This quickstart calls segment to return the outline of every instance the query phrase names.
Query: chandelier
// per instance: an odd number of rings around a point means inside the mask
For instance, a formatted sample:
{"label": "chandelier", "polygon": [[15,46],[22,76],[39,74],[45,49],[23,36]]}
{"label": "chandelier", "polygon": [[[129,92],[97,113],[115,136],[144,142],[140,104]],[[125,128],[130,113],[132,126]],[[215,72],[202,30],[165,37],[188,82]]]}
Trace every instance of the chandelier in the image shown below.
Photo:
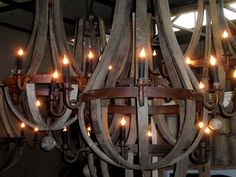
{"label": "chandelier", "polygon": [[[70,163],[75,162],[82,153],[86,152],[89,173],[96,177],[95,157],[100,159],[102,176],[109,175],[108,165],[124,168],[125,176],[133,176],[139,170],[144,177],[155,176],[158,169],[175,165],[174,177],[181,177],[186,175],[189,163],[189,156],[193,163],[204,166],[209,160],[209,134],[214,130],[219,130],[221,126],[229,124],[228,119],[236,115],[232,107],[233,101],[226,108],[223,104],[225,88],[226,73],[232,70],[233,63],[231,51],[235,43],[223,15],[223,1],[207,3],[203,0],[198,0],[198,15],[192,37],[184,55],[173,31],[168,1],[152,1],[154,11],[147,14],[147,2],[143,0],[136,1],[128,0],[120,0],[116,2],[112,27],[108,43],[106,44],[104,24],[101,19],[95,16],[91,9],[89,14],[77,22],[72,53],[66,38],[62,18],[59,1],[36,0],[35,20],[31,36],[26,47],[19,49],[16,53],[16,60],[10,76],[2,81],[1,108],[1,115],[9,137],[7,142],[15,142],[21,146],[25,143],[32,149],[39,143],[39,133],[46,133],[41,142],[42,149],[49,151],[56,147],[62,151],[64,159]],[[48,37],[49,41],[53,70],[48,74],[38,74],[44,55]],[[207,23],[205,29],[205,50],[204,59],[193,60],[201,36],[204,13],[206,9]],[[83,138],[78,140],[83,145],[77,149],[69,137],[71,125],[77,121]],[[30,127],[35,132],[32,146],[25,140],[25,127]],[[10,118],[13,114],[21,122],[20,131]],[[214,155],[218,159],[222,157],[221,151],[217,150]],[[217,8],[220,9],[219,18],[215,18]],[[219,136],[223,143],[227,143],[225,137]],[[219,148],[219,143],[216,139],[215,144]],[[25,67],[27,58],[30,63]],[[200,71],[202,76],[197,76]]]}

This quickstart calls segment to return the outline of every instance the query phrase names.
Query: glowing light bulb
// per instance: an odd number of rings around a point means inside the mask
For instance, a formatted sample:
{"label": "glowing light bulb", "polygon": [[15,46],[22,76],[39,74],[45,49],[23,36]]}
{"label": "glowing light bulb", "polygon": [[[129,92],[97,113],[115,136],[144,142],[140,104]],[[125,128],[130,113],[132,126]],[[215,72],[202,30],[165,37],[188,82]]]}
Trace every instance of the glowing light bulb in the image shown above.
{"label": "glowing light bulb", "polygon": [[211,55],[210,56],[210,64],[213,66],[215,66],[217,62],[215,57]]}
{"label": "glowing light bulb", "polygon": [[198,125],[198,127],[202,129],[204,127],[204,123],[203,122],[199,122]]}
{"label": "glowing light bulb", "polygon": [[224,32],[222,34],[222,38],[226,39],[226,37],[227,39],[229,35],[227,31],[225,29]]}
{"label": "glowing light bulb", "polygon": [[236,77],[236,69],[234,69],[233,76],[235,79]]}
{"label": "glowing light bulb", "polygon": [[22,129],[25,128],[25,124],[23,123],[21,123],[21,127]]}
{"label": "glowing light bulb", "polygon": [[24,54],[24,52],[22,48],[20,48],[17,53],[18,56],[23,56]]}
{"label": "glowing light bulb", "polygon": [[67,55],[64,55],[63,62],[64,65],[68,65],[69,63],[69,61],[67,57],[65,56]]}
{"label": "glowing light bulb", "polygon": [[124,117],[124,115],[120,122],[121,126],[125,126],[126,125],[126,121]]}
{"label": "glowing light bulb", "polygon": [[87,132],[88,130],[90,132],[92,129],[89,125],[87,128]]}
{"label": "glowing light bulb", "polygon": [[156,50],[154,50],[152,55],[155,56],[157,55]]}
{"label": "glowing light bulb", "polygon": [[112,70],[113,68],[112,64],[111,66],[110,64],[108,67],[109,70]]}
{"label": "glowing light bulb", "polygon": [[52,75],[53,78],[56,79],[59,77],[59,74],[57,70],[55,70],[55,71]]}
{"label": "glowing light bulb", "polygon": [[36,126],[34,129],[35,132],[38,132],[39,130]]}
{"label": "glowing light bulb", "polygon": [[90,51],[92,50],[89,50],[88,57],[90,59],[94,58],[94,56],[92,52]]}
{"label": "glowing light bulb", "polygon": [[67,127],[64,127],[63,130],[63,132],[67,132]]}
{"label": "glowing light bulb", "polygon": [[35,104],[36,104],[37,108],[38,107],[42,104],[41,103],[38,99]]}
{"label": "glowing light bulb", "polygon": [[140,58],[145,58],[146,57],[146,53],[144,48],[143,47],[139,55]]}
{"label": "glowing light bulb", "polygon": [[204,89],[205,87],[205,86],[202,81],[200,81],[199,86],[200,89]]}
{"label": "glowing light bulb", "polygon": [[207,134],[210,134],[211,132],[210,128],[208,127],[203,131]]}
{"label": "glowing light bulb", "polygon": [[147,132],[147,136],[149,137],[152,137],[152,134],[150,130]]}
{"label": "glowing light bulb", "polygon": [[192,61],[188,56],[185,61],[188,65],[191,65],[192,63]]}

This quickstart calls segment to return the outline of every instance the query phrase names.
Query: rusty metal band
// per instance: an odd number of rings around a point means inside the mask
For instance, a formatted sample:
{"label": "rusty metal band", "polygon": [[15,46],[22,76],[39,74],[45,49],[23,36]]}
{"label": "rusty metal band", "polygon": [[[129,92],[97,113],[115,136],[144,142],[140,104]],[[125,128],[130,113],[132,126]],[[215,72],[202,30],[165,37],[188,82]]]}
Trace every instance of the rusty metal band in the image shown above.
{"label": "rusty metal band", "polygon": [[[201,93],[193,91],[194,90],[180,89],[171,88],[155,87],[146,87],[145,85],[144,90],[144,97],[153,98],[170,98],[177,99],[181,100],[190,99],[194,100],[199,99],[201,100],[202,96]],[[101,98],[101,99],[116,98],[133,98],[138,97],[138,87],[117,87],[115,88],[107,88],[95,90],[93,90],[86,92],[81,95],[81,100],[85,102],[91,100]]]}

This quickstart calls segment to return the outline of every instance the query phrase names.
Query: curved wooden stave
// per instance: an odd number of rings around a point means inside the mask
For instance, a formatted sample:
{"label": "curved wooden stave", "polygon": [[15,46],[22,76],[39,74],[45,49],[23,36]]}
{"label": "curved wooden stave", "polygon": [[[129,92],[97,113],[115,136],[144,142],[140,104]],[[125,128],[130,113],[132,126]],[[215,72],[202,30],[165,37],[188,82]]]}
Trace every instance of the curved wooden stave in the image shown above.
{"label": "curved wooden stave", "polygon": [[202,0],[198,0],[197,19],[196,21],[194,30],[190,41],[186,50],[184,54],[184,58],[189,57],[191,58],[196,50],[197,46],[199,42],[199,40],[201,36],[202,29],[204,16],[204,2],[206,1]]}
{"label": "curved wooden stave", "polygon": [[103,18],[98,17],[99,27],[100,35],[101,47],[101,51],[103,51],[105,47],[107,42],[106,41],[106,36],[105,25],[102,19]]}
{"label": "curved wooden stave", "polygon": [[110,177],[110,175],[108,169],[108,164],[104,161],[100,159],[100,163],[101,173],[103,177]]}
{"label": "curved wooden stave", "polygon": [[97,172],[94,162],[94,154],[90,153],[88,155],[88,166],[90,171],[91,177],[97,177],[97,175],[96,170]]}
{"label": "curved wooden stave", "polygon": [[37,31],[35,39],[35,44],[33,50],[32,57],[31,55],[32,60],[31,60],[26,73],[29,74],[35,74],[38,70],[40,66],[41,62],[43,58],[44,53],[44,49],[46,45],[47,40],[48,24],[48,1],[43,0],[39,0],[40,11],[39,14],[39,22],[37,27]]}
{"label": "curved wooden stave", "polygon": [[[39,130],[56,130],[63,129],[64,127],[69,125],[75,121],[76,121],[77,118],[75,117],[69,120],[66,119],[68,119],[71,112],[70,110],[67,110],[64,115],[57,119],[59,120],[55,122],[51,125],[46,125],[44,121],[44,124],[40,125],[33,122],[31,122],[25,118],[23,114],[17,110],[17,109],[13,103],[10,96],[9,91],[7,87],[6,87],[3,89],[4,91],[5,98],[10,109],[13,113],[14,115],[28,126],[32,128],[36,128],[35,127],[39,128]],[[76,95],[77,95],[76,92],[78,91],[71,91]],[[31,107],[33,106],[32,104]],[[77,90],[76,88],[75,90]]]}
{"label": "curved wooden stave", "polygon": [[[158,114],[156,115],[152,115],[154,116],[153,119],[156,117],[156,125],[162,136],[168,143],[172,144],[172,145],[176,143],[176,138],[174,137],[173,136],[170,131],[169,127],[163,114]],[[153,105],[158,105],[163,104],[164,101],[159,99],[154,99],[153,101]]]}
{"label": "curved wooden stave", "polygon": [[[218,16],[218,12],[217,5],[216,1],[210,1],[209,8],[210,6],[210,12],[212,24],[212,27],[214,47],[217,49],[216,52],[216,57],[220,59],[223,55],[224,54],[221,39],[221,33],[218,32],[221,31],[220,24]],[[219,81],[221,89],[225,89],[226,76],[225,73],[224,66],[222,65],[218,65],[218,73]],[[223,94],[221,94],[220,97],[220,102],[222,102],[223,98]]]}
{"label": "curved wooden stave", "polygon": [[25,90],[27,102],[28,109],[26,110],[29,110],[30,116],[34,122],[34,123],[40,127],[45,127],[47,126],[42,116],[41,115],[38,105],[37,107],[36,104],[37,100],[35,92],[35,84],[33,83],[29,83],[27,84],[26,85],[26,90]]}
{"label": "curved wooden stave", "polygon": [[30,51],[32,49],[34,41],[35,41],[35,39],[38,27],[39,22],[39,18],[40,14],[39,15],[40,10],[40,6],[39,3],[40,5],[39,1],[41,0],[36,0],[35,3],[35,9],[34,22],[32,31],[29,39],[27,43],[26,50],[26,52]]}
{"label": "curved wooden stave", "polygon": [[[170,153],[165,157],[158,162],[150,165],[148,169],[149,170],[151,170],[162,167],[166,164],[165,163],[169,165],[175,162],[175,164],[177,159],[180,160],[184,158],[191,153],[191,152],[199,142],[203,133],[203,131],[201,131],[201,134],[196,138],[197,142],[195,140],[194,142],[189,148],[191,151],[188,151],[187,151],[180,155],[177,155],[175,154],[183,150],[178,150],[180,146],[181,146],[184,148],[181,144],[185,142],[184,141],[183,142],[181,137],[180,139],[182,140],[180,141],[177,142],[177,146],[172,149]],[[108,129],[108,128],[101,125],[102,123],[100,119],[100,123],[98,120],[98,124],[101,124],[95,126],[99,126],[100,130],[95,130],[97,131],[101,131],[99,132],[103,134],[102,136],[103,142],[101,141],[100,140],[100,145],[102,145],[101,143],[106,143],[104,144],[106,145],[102,147],[105,149],[102,150],[107,149],[105,150],[107,153],[108,149],[105,148],[110,148],[109,149],[109,153],[114,153],[116,154],[112,154],[112,159],[115,158],[117,158],[119,154],[118,154],[112,150],[112,148],[111,144],[108,143],[112,142],[110,140],[106,140],[104,141],[104,137],[108,138],[106,137]],[[182,132],[182,136],[186,136],[186,134],[188,131],[185,126],[182,130],[186,130]],[[127,166],[123,166],[126,168],[130,168],[132,165],[133,164],[129,164],[129,167]],[[206,123],[206,120],[205,117],[203,121]],[[119,161],[121,164],[120,158],[116,161]],[[139,169],[143,169],[141,166]],[[186,127],[188,128],[192,129],[190,127]],[[99,107],[95,108],[98,109],[99,109]],[[98,114],[93,114],[96,115],[100,115]],[[103,121],[105,121],[104,118]],[[173,158],[172,160],[170,159]],[[136,170],[136,165],[135,168]],[[191,109],[190,107],[189,109]],[[145,170],[147,170],[146,168]],[[101,120],[101,117],[100,118]],[[177,150],[179,151],[176,151]]]}
{"label": "curved wooden stave", "polygon": [[62,68],[62,63],[60,59],[58,51],[56,41],[57,43],[55,36],[53,27],[52,10],[50,7],[49,12],[49,40],[51,49],[52,61],[54,68],[60,72],[61,72]]}
{"label": "curved wooden stave", "polygon": [[1,112],[0,110],[1,120],[2,122],[6,132],[8,136],[13,137],[18,136],[20,135],[18,131],[15,129],[14,124],[13,124],[11,119],[9,119],[9,117],[7,113],[5,100],[4,99],[4,94],[1,88],[0,93],[0,108]]}
{"label": "curved wooden stave", "polygon": [[98,142],[102,149],[113,161],[122,166],[128,168],[135,169],[139,169],[139,166],[128,163],[127,162],[115,149],[114,151],[114,147],[111,140],[109,133],[107,118],[108,118],[107,111],[107,107],[105,107],[101,108],[101,101],[102,100],[99,99],[91,101],[91,114],[93,126],[94,131]]}
{"label": "curved wooden stave", "polygon": [[83,51],[84,47],[83,46],[84,36],[84,32],[85,20],[82,18],[78,20],[76,24],[75,39],[74,47],[73,48],[73,54],[75,62],[77,62],[78,66],[81,70],[82,77],[83,76],[85,76],[86,68],[87,67],[83,67],[83,63],[84,55]]}
{"label": "curved wooden stave", "polygon": [[85,119],[84,115],[85,103],[82,102],[79,110],[79,114],[78,117],[80,129],[83,136],[85,140],[91,149],[98,155],[99,155],[99,157],[108,163],[109,163],[116,166],[121,166],[117,164],[104,153],[101,151],[93,141],[90,136],[89,137],[87,131],[86,127],[85,122],[84,118]]}
{"label": "curved wooden stave", "polygon": [[189,160],[187,156],[186,158],[178,162],[177,163],[174,170],[174,177],[183,177],[187,175]]}
{"label": "curved wooden stave", "polygon": [[73,55],[69,48],[68,44],[66,39],[64,26],[62,13],[60,5],[61,1],[53,1],[52,8],[53,25],[54,29],[55,36],[60,57],[63,57],[63,55],[67,55],[70,59],[70,61],[72,65],[73,70],[70,71],[74,72],[72,74],[79,76],[81,76],[82,75],[81,70],[79,66],[75,60],[73,59]]}
{"label": "curved wooden stave", "polygon": [[[15,128],[11,118],[9,120],[9,117],[6,108],[4,104],[5,104],[3,93],[2,89],[0,92],[0,106],[1,112],[0,110],[1,120],[2,122],[6,132],[9,137],[19,137],[20,134],[19,133]],[[6,159],[3,165],[0,165],[0,173],[1,173],[10,168],[17,162],[22,154],[23,150],[23,147],[17,147],[16,144],[12,144],[11,142],[9,149],[11,150],[8,150],[8,154],[10,154],[10,156],[8,156],[5,154],[7,157],[5,157]]]}

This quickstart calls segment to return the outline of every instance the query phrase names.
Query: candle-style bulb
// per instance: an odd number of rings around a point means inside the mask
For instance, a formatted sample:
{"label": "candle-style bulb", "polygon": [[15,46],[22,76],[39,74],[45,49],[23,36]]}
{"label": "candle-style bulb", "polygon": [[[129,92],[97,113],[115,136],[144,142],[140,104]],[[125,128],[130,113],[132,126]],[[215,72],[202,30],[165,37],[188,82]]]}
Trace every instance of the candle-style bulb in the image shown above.
{"label": "candle-style bulb", "polygon": [[20,126],[21,128],[21,129],[20,133],[22,138],[26,137],[25,136],[24,130],[25,128],[25,124],[22,122]]}
{"label": "candle-style bulb", "polygon": [[153,50],[153,54],[151,55],[156,56],[157,55],[156,50]]}
{"label": "candle-style bulb", "polygon": [[152,134],[150,130],[148,130],[147,135],[148,137],[152,137]]}
{"label": "candle-style bulb", "polygon": [[64,126],[63,131],[63,132],[67,132],[68,131],[66,126],[65,128]]}
{"label": "candle-style bulb", "polygon": [[140,58],[145,58],[146,57],[146,53],[144,48],[143,47],[139,55]]}
{"label": "candle-style bulb", "polygon": [[223,39],[227,39],[229,35],[227,31],[225,29],[223,33],[222,32],[222,37]]}
{"label": "candle-style bulb", "polygon": [[92,130],[91,126],[88,126],[87,128],[87,132],[88,136],[91,136],[91,132]]}
{"label": "candle-style bulb", "polygon": [[211,132],[210,128],[208,127],[203,131],[207,134],[210,134]]}
{"label": "candle-style bulb", "polygon": [[192,63],[192,61],[188,56],[185,61],[188,65],[191,65]]}
{"label": "candle-style bulb", "polygon": [[212,55],[210,55],[210,62],[211,66],[215,66],[217,63],[216,58]]}
{"label": "candle-style bulb", "polygon": [[41,103],[38,99],[35,104],[36,104],[37,107],[40,107],[41,105]]}
{"label": "candle-style bulb", "polygon": [[64,66],[63,67],[63,79],[65,86],[66,87],[70,87],[68,85],[70,81],[69,74],[70,73],[69,70],[69,64],[70,62],[66,55],[64,55],[64,57],[62,61]]}
{"label": "candle-style bulb", "polygon": [[25,124],[23,123],[21,123],[21,128],[24,129],[25,128]]}
{"label": "candle-style bulb", "polygon": [[199,122],[198,125],[198,127],[202,129],[204,127],[204,123],[203,122]]}
{"label": "candle-style bulb", "polygon": [[121,126],[125,126],[126,125],[126,121],[124,117],[123,117],[120,122]]}
{"label": "candle-style bulb", "polygon": [[112,70],[113,68],[112,64],[111,66],[110,64],[108,67],[109,70]]}
{"label": "candle-style bulb", "polygon": [[17,55],[21,57],[22,56],[24,55],[24,52],[22,48],[20,48],[17,53]]}
{"label": "candle-style bulb", "polygon": [[52,78],[55,79],[57,79],[59,76],[59,74],[57,70],[56,69],[52,75]]}
{"label": "candle-style bulb", "polygon": [[94,56],[91,50],[89,50],[88,57],[88,59],[93,59],[94,57]]}
{"label": "candle-style bulb", "polygon": [[63,60],[62,60],[64,65],[68,65],[69,63],[69,61],[67,57],[65,56],[67,55],[64,55]]}
{"label": "candle-style bulb", "polygon": [[200,81],[199,86],[200,89],[204,89],[205,87],[205,86],[202,81]]}
{"label": "candle-style bulb", "polygon": [[235,79],[236,77],[236,69],[234,69],[233,76]]}
{"label": "candle-style bulb", "polygon": [[90,132],[92,129],[89,125],[87,128],[87,132],[88,130]]}

